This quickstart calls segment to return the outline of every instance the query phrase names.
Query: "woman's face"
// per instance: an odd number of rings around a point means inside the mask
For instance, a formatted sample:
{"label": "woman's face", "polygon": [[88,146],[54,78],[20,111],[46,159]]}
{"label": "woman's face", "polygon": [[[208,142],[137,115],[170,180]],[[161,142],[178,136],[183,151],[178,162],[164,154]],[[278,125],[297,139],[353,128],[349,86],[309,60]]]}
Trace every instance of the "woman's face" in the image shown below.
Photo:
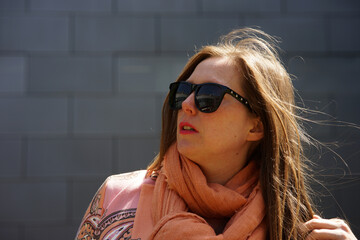
{"label": "woman's face", "polygon": [[[178,110],[177,125],[177,145],[179,152],[198,164],[205,172],[213,170],[222,171],[238,171],[245,165],[251,143],[253,140],[249,138],[249,134],[254,130],[255,118],[245,106],[230,95],[226,93],[218,109],[212,113],[204,113],[199,111],[196,107],[194,100],[194,91],[182,104],[182,109]],[[225,85],[246,98],[246,94],[242,89],[241,85],[243,80],[242,74],[231,59],[227,58],[213,57],[205,60],[198,64],[194,71],[187,81],[194,84],[209,83],[216,83]],[[196,131],[186,129],[190,126],[196,130]]]}

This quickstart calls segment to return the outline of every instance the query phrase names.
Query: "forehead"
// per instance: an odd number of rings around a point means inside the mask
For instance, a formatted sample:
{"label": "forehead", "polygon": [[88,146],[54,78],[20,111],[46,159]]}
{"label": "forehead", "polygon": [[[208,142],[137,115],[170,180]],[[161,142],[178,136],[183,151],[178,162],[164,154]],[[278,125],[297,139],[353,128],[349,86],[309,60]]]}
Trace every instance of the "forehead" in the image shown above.
{"label": "forehead", "polygon": [[239,68],[233,59],[226,57],[213,57],[206,59],[199,63],[187,81],[193,83],[198,84],[212,82],[224,85],[240,93],[241,91],[242,74]]}

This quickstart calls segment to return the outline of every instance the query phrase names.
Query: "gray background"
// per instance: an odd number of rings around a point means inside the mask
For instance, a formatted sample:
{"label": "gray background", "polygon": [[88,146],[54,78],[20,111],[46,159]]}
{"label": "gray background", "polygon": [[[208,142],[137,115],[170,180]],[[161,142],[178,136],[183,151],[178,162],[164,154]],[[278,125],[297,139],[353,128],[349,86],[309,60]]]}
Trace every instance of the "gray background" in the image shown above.
{"label": "gray background", "polygon": [[[330,114],[339,120],[360,124],[360,4],[358,0],[179,0],[0,0],[0,227],[0,238],[9,240],[30,239],[72,239],[88,204],[101,183],[107,175],[145,168],[158,151],[161,107],[169,82],[173,82],[193,50],[207,43],[214,43],[218,37],[232,29],[244,26],[259,26],[268,33],[281,37],[282,58],[289,71],[297,77],[294,82],[307,107]],[[352,175],[339,158],[326,149],[318,154],[313,150],[309,151],[310,157],[322,167],[315,171],[318,176],[332,175],[323,179],[336,201],[325,191],[318,192],[322,197],[318,203],[326,217],[341,216],[341,208],[352,224],[353,231],[359,234],[360,220],[360,166],[359,159],[360,137],[359,130],[328,125],[319,126],[311,124],[306,126],[315,137],[325,142],[340,141],[340,147],[336,149],[348,164]],[[320,119],[333,119],[325,115],[320,115]]]}

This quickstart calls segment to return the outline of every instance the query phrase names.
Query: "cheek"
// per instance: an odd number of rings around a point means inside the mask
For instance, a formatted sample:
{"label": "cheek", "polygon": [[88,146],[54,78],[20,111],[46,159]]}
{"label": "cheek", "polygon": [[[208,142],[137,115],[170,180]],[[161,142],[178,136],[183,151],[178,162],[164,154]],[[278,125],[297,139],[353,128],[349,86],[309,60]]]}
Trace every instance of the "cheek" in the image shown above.
{"label": "cheek", "polygon": [[218,143],[215,145],[234,144],[240,144],[245,141],[246,136],[247,132],[247,127],[246,129],[247,124],[246,120],[240,116],[228,115],[224,115],[224,117],[215,119],[206,121],[204,127],[206,127],[206,135],[205,139]]}
{"label": "cheek", "polygon": [[229,134],[231,134],[232,137],[238,139],[242,139],[246,137],[250,127],[250,122],[248,117],[241,112],[234,115],[234,114],[230,117],[227,120],[227,130]]}

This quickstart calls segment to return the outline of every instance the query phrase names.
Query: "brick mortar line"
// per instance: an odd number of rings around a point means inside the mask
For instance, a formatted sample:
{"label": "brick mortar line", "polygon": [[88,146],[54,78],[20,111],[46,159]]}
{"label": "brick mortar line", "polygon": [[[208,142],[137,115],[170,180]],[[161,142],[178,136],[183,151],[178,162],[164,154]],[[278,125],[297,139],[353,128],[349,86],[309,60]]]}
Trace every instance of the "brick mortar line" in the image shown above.
{"label": "brick mortar line", "polygon": [[99,181],[103,179],[109,175],[107,174],[96,175],[88,175],[80,176],[76,175],[68,176],[27,176],[26,178],[12,177],[0,177],[0,184],[20,184],[27,183],[31,184],[56,183],[63,183],[67,184],[70,178],[72,182],[95,181]]}
{"label": "brick mortar line", "polygon": [[280,0],[280,13],[283,14],[287,14],[287,0]]}
{"label": "brick mortar line", "polygon": [[111,10],[112,14],[114,14],[115,15],[118,11],[118,2],[115,0],[111,0]]}
{"label": "brick mortar line", "polygon": [[24,223],[20,223],[18,226],[18,230],[19,236],[18,234],[19,240],[25,239],[26,237],[26,228]]}
{"label": "brick mortar line", "polygon": [[76,35],[75,18],[75,14],[69,14],[68,21],[68,41],[69,53],[72,55],[74,55],[76,50],[76,45],[75,47],[76,42],[75,40],[76,38],[75,33]]}
{"label": "brick mortar line", "polygon": [[203,11],[203,1],[201,0],[196,0],[196,11],[198,14],[198,15],[202,16],[204,12]]}
{"label": "brick mortar line", "polygon": [[325,40],[326,38],[325,45],[326,43],[325,47],[326,51],[327,52],[331,53],[332,51],[332,38],[331,40],[332,32],[332,26],[331,22],[330,22],[332,18],[328,16],[325,16],[324,19],[324,26]]}
{"label": "brick mortar line", "polygon": [[119,94],[120,90],[119,81],[120,83],[117,69],[118,61],[117,57],[113,54],[112,53],[111,60],[111,91],[112,95],[116,95]]}
{"label": "brick mortar line", "polygon": [[[162,50],[161,53],[154,51],[125,51],[121,50],[109,51],[79,51],[75,50],[74,52],[64,51],[27,51],[25,56],[23,51],[12,51],[0,50],[0,56],[3,57],[29,57],[95,57],[109,57],[113,56],[115,58],[130,58],[155,57],[186,57],[189,52],[194,53],[194,49],[186,49],[182,50]],[[324,50],[326,51],[302,50],[288,50],[284,49],[282,50],[288,54],[301,54],[309,56],[341,57],[360,57],[360,50],[338,51],[333,51]],[[244,19],[241,15],[236,19]]]}
{"label": "brick mortar line", "polygon": [[[167,18],[182,18],[186,19],[190,17],[201,18],[211,18],[215,17],[222,18],[230,18],[235,17],[239,14],[246,17],[305,17],[303,18],[314,17],[321,18],[327,16],[334,18],[340,17],[347,18],[356,18],[360,17],[360,11],[302,11],[304,12],[289,11],[288,9],[284,12],[283,8],[288,8],[280,6],[279,11],[256,11],[255,9],[252,11],[238,11],[234,10],[230,11],[203,11],[202,6],[200,7],[196,7],[193,12],[178,12],[174,11],[164,12],[117,12],[109,11],[105,12],[67,11],[38,11],[34,10],[30,11],[25,9],[25,13],[19,12],[10,12],[5,16],[14,16],[15,18],[19,16],[38,17],[62,17],[66,18],[72,15],[81,18],[119,18],[151,18],[158,15]],[[202,8],[199,12],[198,8]]]}
{"label": "brick mortar line", "polygon": [[74,189],[73,182],[72,178],[69,178],[66,182],[66,213],[65,217],[67,221],[68,222],[72,222],[74,216],[73,211],[73,206],[74,196],[73,191]]}
{"label": "brick mortar line", "polygon": [[74,98],[73,94],[68,94],[67,101],[67,131],[69,136],[72,137],[74,134],[74,120],[75,122],[74,115],[75,115],[74,110],[75,106],[74,105]]}
{"label": "brick mortar line", "polygon": [[29,91],[30,87],[30,83],[31,65],[31,55],[28,53],[27,53],[24,58],[25,63],[24,78],[24,93],[27,93]]}
{"label": "brick mortar line", "polygon": [[[74,133],[71,137],[67,134],[57,134],[59,135],[48,133],[50,134],[28,134],[26,135],[28,139],[38,139],[43,140],[48,139],[53,140],[51,139],[57,140],[61,139],[68,140],[80,140],[84,139],[97,140],[108,140],[115,136],[120,139],[140,139],[138,138],[145,139],[150,139],[157,138],[161,137],[159,132],[155,132],[150,134],[146,134],[148,133],[140,134],[108,134],[80,133]],[[13,139],[18,137],[22,135],[20,134],[14,135],[13,133],[12,135],[6,134],[0,134],[0,138],[3,139]]]}
{"label": "brick mortar line", "polygon": [[156,55],[160,55],[162,51],[162,45],[161,36],[162,32],[161,25],[161,19],[162,19],[161,15],[156,15],[154,18],[154,42],[155,46],[154,47],[155,53]]}
{"label": "brick mortar line", "polygon": [[0,93],[0,98],[13,98],[22,99],[35,98],[44,99],[48,98],[53,99],[67,99],[69,95],[72,95],[74,99],[91,98],[96,99],[113,98],[117,98],[121,99],[127,97],[134,97],[132,98],[140,97],[149,98],[154,97],[158,95],[166,94],[168,92],[153,91],[155,92],[137,91],[117,91],[114,93],[113,91],[101,92],[93,92],[87,91],[82,92],[78,91],[49,91],[47,92],[30,92],[25,94],[15,93]]}
{"label": "brick mortar line", "polygon": [[111,174],[115,174],[115,173],[119,172],[119,167],[120,169],[119,162],[119,138],[114,136],[112,139],[112,157],[111,170]]}
{"label": "brick mortar line", "polygon": [[21,169],[20,174],[21,178],[25,180],[27,176],[28,165],[27,160],[28,162],[28,138],[26,136],[22,136],[21,141]]}
{"label": "brick mortar line", "polygon": [[30,0],[24,0],[24,7],[25,13],[27,13],[31,12],[30,5],[31,7]]}

